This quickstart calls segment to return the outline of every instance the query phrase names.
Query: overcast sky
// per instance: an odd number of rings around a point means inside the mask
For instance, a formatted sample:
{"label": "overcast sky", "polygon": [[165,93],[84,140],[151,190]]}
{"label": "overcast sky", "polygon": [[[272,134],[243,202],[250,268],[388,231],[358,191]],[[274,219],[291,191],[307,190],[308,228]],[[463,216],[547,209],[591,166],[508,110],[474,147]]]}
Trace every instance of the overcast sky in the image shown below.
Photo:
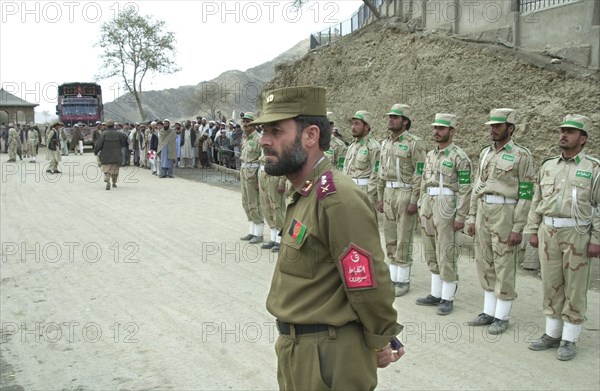
{"label": "overcast sky", "polygon": [[[47,110],[54,116],[56,100],[56,86],[66,82],[81,81],[93,81],[98,73],[100,49],[93,45],[98,41],[101,24],[109,20],[126,7],[135,7],[141,15],[149,15],[166,22],[166,29],[175,33],[177,44],[176,60],[181,71],[172,75],[146,78],[144,90],[158,90],[196,84],[216,77],[223,72],[232,69],[246,70],[272,59],[314,32],[349,18],[362,4],[362,0],[322,1],[313,0],[298,14],[292,12],[289,1],[114,1],[4,1],[0,2],[0,83],[5,90],[32,103],[39,103],[36,113]],[[100,80],[105,102],[111,101],[123,94],[120,80]]]}

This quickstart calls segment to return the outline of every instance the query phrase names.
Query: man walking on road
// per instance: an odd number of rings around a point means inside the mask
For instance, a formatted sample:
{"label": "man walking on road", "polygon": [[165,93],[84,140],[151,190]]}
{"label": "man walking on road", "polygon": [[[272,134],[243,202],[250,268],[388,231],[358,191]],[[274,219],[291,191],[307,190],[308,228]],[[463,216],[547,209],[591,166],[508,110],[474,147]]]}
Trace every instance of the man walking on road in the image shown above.
{"label": "man walking on road", "polygon": [[539,249],[543,291],[543,312],[546,316],[546,325],[545,334],[538,340],[530,344],[529,348],[536,351],[559,347],[556,358],[563,361],[571,360],[576,355],[576,346],[585,318],[591,258],[597,258],[600,254],[600,215],[598,209],[600,202],[600,160],[586,154],[583,149],[588,140],[591,120],[584,115],[566,115],[560,127],[559,144],[562,154],[545,160],[540,169],[533,199],[525,232],[531,233],[530,244]]}
{"label": "man walking on road", "polygon": [[395,286],[395,296],[402,296],[409,292],[410,286],[410,273],[412,264],[413,246],[417,220],[417,204],[420,195],[422,175],[426,152],[425,147],[421,139],[409,131],[412,125],[410,106],[402,104],[394,104],[388,114],[388,129],[391,133],[381,146],[381,165],[378,175],[376,190],[377,197],[376,208],[379,212],[384,214],[384,235],[386,244],[387,256],[390,262],[390,274]]}
{"label": "man walking on road", "polygon": [[94,147],[94,154],[100,156],[101,167],[104,174],[104,180],[106,183],[106,190],[110,190],[112,181],[112,187],[116,189],[121,160],[121,149],[123,144],[127,142],[127,135],[116,130],[114,126],[115,124],[113,120],[108,120],[106,123],[107,129],[101,133]]}
{"label": "man walking on road", "polygon": [[322,153],[329,148],[331,134],[326,114],[325,87],[297,87],[271,91],[266,94],[264,114],[252,124],[265,124],[261,143],[266,159],[265,171],[270,175],[287,176],[294,189],[286,214],[280,251],[267,300],[267,310],[276,317],[280,334],[275,346],[278,364],[277,374],[280,390],[373,390],[377,384],[377,367],[383,368],[403,356],[404,350],[395,337],[401,330],[393,304],[394,292],[381,247],[375,211],[366,194],[358,189],[348,177],[335,170]]}
{"label": "man walking on road", "polygon": [[431,272],[431,293],[425,297],[416,300],[416,305],[437,306],[437,314],[446,315],[452,312],[454,298],[458,282],[458,252],[456,244],[456,236],[464,227],[470,204],[471,190],[471,162],[466,153],[453,142],[457,118],[455,114],[437,114],[433,123],[434,137],[437,147],[427,154],[420,192],[420,218],[425,257]]}
{"label": "man walking on road", "polygon": [[480,283],[484,291],[484,299],[483,312],[468,324],[472,326],[490,325],[488,332],[494,335],[500,334],[507,330],[513,301],[517,297],[515,282],[519,250],[523,231],[531,203],[535,178],[535,169],[533,157],[529,150],[512,141],[512,136],[515,129],[515,111],[508,108],[491,110],[489,121],[484,124],[490,125],[490,132],[493,144],[482,149],[480,153],[478,174],[472,194],[468,222],[468,234],[475,237],[475,257]]}
{"label": "man walking on road", "polygon": [[62,141],[63,129],[64,124],[58,121],[53,123],[49,131],[47,138],[48,151],[46,159],[50,161],[49,166],[46,172],[51,173],[61,173],[58,169],[58,164],[61,160],[61,143],[66,143],[66,141]]}

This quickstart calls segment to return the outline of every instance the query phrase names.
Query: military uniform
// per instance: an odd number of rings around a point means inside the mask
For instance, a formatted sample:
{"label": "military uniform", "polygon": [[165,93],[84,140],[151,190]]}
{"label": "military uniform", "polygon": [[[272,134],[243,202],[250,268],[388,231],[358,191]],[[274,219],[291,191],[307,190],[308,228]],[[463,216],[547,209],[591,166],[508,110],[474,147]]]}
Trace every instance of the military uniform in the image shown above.
{"label": "military uniform", "polygon": [[[546,317],[546,335],[554,339],[562,339],[571,342],[576,342],[579,336],[587,307],[587,290],[589,282],[590,262],[588,251],[588,244],[600,244],[600,215],[597,210],[600,203],[600,161],[582,151],[572,158],[566,159],[561,155],[545,160],[539,171],[539,182],[535,187],[535,192],[525,232],[538,235],[543,291],[543,312]],[[561,127],[575,127],[586,132],[589,118],[581,116],[567,116]],[[581,127],[571,125],[570,120],[581,125]]]}
{"label": "military uniform", "polygon": [[[420,194],[420,188],[426,152],[421,138],[405,130],[398,138],[394,139],[392,134],[382,142],[381,153],[381,162],[377,182],[377,200],[383,202],[384,224],[384,234],[386,246],[387,256],[390,261],[390,271],[392,280],[398,288],[396,293],[399,297],[407,292],[410,279],[410,270],[413,260],[413,243],[416,226],[416,215],[409,215],[406,211],[408,204],[417,204]],[[396,110],[401,106],[403,110],[400,114],[396,111],[390,111],[389,115],[401,115],[409,118],[409,107],[404,105],[395,105],[392,110]]]}
{"label": "military uniform", "polygon": [[339,170],[343,170],[345,157],[346,156],[347,148],[346,144],[335,136],[331,136],[330,147],[327,151],[324,151],[325,156],[329,159],[331,163],[335,168]]}
{"label": "military uniform", "polygon": [[[379,238],[376,214],[366,194],[358,189],[347,176],[336,170],[313,144],[302,148],[308,159],[298,171],[286,175],[302,173],[303,180],[297,180],[290,191],[282,233],[281,246],[267,300],[267,310],[276,317],[280,335],[275,345],[278,361],[278,382],[281,390],[373,390],[377,384],[378,349],[389,349],[389,341],[401,331],[393,304],[394,294]],[[255,123],[271,123],[295,118],[300,115],[325,117],[325,89],[320,87],[295,87],[271,91],[266,95],[264,113]],[[276,146],[277,137],[266,127],[261,144]]]}
{"label": "military uniform", "polygon": [[[258,243],[262,242],[264,226],[262,211],[260,207],[259,194],[258,172],[260,168],[260,164],[259,159],[261,151],[259,141],[261,136],[255,129],[249,134],[245,132],[242,141],[241,162],[240,177],[243,207],[248,219],[250,222],[250,230],[249,234],[241,239],[248,240],[253,243]],[[253,119],[252,113],[246,113],[244,118]]]}
{"label": "military uniform", "polygon": [[[366,193],[367,193],[372,204],[374,204],[377,198],[377,188],[376,183],[379,166],[380,144],[369,134],[360,139],[355,139],[348,149],[344,160],[343,171],[346,175],[350,176],[354,182]],[[372,117],[370,113],[363,111],[358,111],[352,119],[362,119],[366,124],[371,125],[372,121]]]}
{"label": "military uniform", "polygon": [[[511,139],[497,151],[493,144],[482,149],[479,156],[479,169],[471,199],[468,223],[476,226],[475,243],[475,258],[480,283],[485,292],[483,313],[494,318],[494,322],[507,325],[513,300],[518,296],[515,289],[516,270],[518,261],[519,247],[506,244],[512,232],[522,233],[530,207],[535,179],[535,167],[533,157],[529,150],[517,144]],[[490,120],[485,124],[514,123],[514,111],[510,109],[499,109],[491,111]]]}
{"label": "military uniform", "polygon": [[281,237],[278,235],[283,226],[286,203],[285,191],[280,193],[278,189],[285,189],[287,181],[285,177],[278,177],[269,175],[265,172],[264,165],[263,156],[261,156],[261,164],[258,176],[261,212],[270,228],[270,241],[264,244],[261,248],[266,249],[276,249],[272,251],[278,251]]}
{"label": "military uniform", "polygon": [[[458,281],[458,267],[457,263],[459,256],[456,244],[456,232],[453,225],[455,222],[464,224],[469,210],[471,194],[471,162],[466,153],[449,139],[450,144],[442,149],[438,146],[427,154],[421,187],[420,206],[420,217],[425,259],[432,274],[431,291],[430,296],[416,300],[419,305],[435,305],[439,303],[438,314],[445,315],[451,312]],[[448,114],[438,114],[432,126],[455,128],[456,124],[456,116]]]}
{"label": "military uniform", "polygon": [[[396,312],[393,308],[394,293],[380,243],[375,212],[364,194],[357,191],[349,179],[333,169],[329,162],[323,161],[313,170],[302,189],[295,189],[286,212],[280,252],[267,301],[267,310],[285,325],[276,345],[279,365],[278,378],[281,389],[324,389],[323,384],[331,389],[356,390],[374,389],[376,382],[376,359],[374,350],[381,348],[402,329],[396,322]],[[372,278],[377,281],[374,287],[364,290],[342,289],[343,285],[338,268],[338,261],[352,244],[367,252],[372,262]],[[300,330],[312,328],[321,331],[300,335]],[[333,376],[339,372],[344,372],[344,376]],[[284,369],[293,372],[286,375]],[[289,328],[289,324],[298,326]],[[321,360],[314,360],[317,355]]]}

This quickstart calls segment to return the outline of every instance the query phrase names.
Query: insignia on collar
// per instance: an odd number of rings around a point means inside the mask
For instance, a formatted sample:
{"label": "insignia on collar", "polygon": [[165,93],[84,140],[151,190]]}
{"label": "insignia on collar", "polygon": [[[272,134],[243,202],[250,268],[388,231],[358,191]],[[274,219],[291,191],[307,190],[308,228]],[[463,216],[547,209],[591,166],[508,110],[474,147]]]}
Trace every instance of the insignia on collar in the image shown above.
{"label": "insignia on collar", "polygon": [[317,192],[317,199],[320,200],[324,199],[327,196],[336,192],[336,188],[334,183],[332,171],[328,171],[321,175],[319,182]]}
{"label": "insignia on collar", "polygon": [[311,190],[313,186],[313,182],[311,180],[307,180],[305,183],[304,187],[302,187],[301,192],[302,194],[306,196]]}

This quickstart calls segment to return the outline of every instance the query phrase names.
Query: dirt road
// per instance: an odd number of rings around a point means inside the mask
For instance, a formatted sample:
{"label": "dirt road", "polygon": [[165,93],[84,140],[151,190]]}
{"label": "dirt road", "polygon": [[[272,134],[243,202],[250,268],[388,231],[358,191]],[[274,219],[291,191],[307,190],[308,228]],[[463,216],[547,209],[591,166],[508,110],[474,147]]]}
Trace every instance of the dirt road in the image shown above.
{"label": "dirt road", "polygon": [[[159,179],[146,170],[130,168],[123,171],[118,188],[106,192],[92,154],[64,157],[61,176],[46,174],[43,157],[40,163],[6,163],[7,155],[1,155],[0,208],[1,261],[0,266],[1,369],[0,386],[3,390],[102,390],[113,389],[230,390],[277,390],[274,343],[277,334],[272,316],[264,308],[275,259],[271,253],[238,241],[247,229],[239,192],[231,189],[236,180],[214,181],[214,174],[202,177],[201,170],[188,171],[173,179]],[[487,334],[484,329],[467,327],[466,322],[481,311],[482,296],[472,259],[462,256],[460,268],[461,281],[454,312],[448,317],[437,317],[433,308],[416,307],[414,300],[428,292],[430,277],[424,262],[415,262],[411,292],[396,301],[400,322],[405,325],[406,356],[393,366],[380,372],[379,390],[434,389],[598,389],[600,382],[599,294],[595,290],[588,293],[588,320],[584,325],[577,357],[569,363],[556,360],[554,351],[531,352],[526,345],[544,331],[539,278],[519,272],[517,289],[519,293],[508,332],[498,337]],[[203,182],[220,182],[217,187]]]}

